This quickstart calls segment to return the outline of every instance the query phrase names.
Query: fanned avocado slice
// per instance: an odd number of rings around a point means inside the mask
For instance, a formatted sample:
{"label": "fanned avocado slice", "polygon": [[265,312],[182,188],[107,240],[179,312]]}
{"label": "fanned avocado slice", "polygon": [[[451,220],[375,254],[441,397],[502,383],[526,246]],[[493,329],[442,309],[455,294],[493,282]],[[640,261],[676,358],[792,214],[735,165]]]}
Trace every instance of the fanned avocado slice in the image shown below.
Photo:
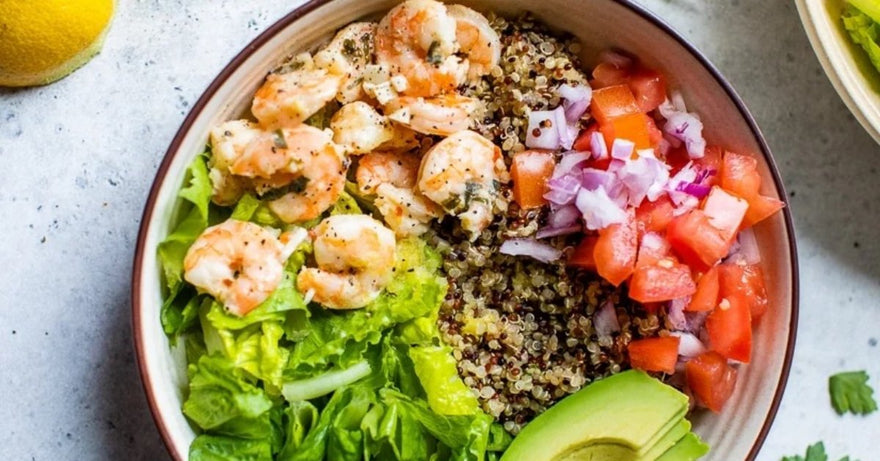
{"label": "fanned avocado slice", "polygon": [[703,442],[693,433],[688,433],[675,445],[660,457],[657,461],[693,461],[698,459],[709,452],[709,446]]}
{"label": "fanned avocado slice", "polygon": [[678,443],[684,437],[690,433],[691,424],[687,419],[682,419],[652,446],[641,454],[640,461],[656,461],[662,455]]}
{"label": "fanned avocado slice", "polygon": [[593,383],[559,402],[527,425],[513,441],[502,457],[502,461],[572,461],[576,460],[593,461],[615,460],[622,461],[638,461],[665,437],[680,433],[679,438],[688,432],[689,426],[683,431],[678,427],[688,408],[688,396],[640,371],[630,370]]}

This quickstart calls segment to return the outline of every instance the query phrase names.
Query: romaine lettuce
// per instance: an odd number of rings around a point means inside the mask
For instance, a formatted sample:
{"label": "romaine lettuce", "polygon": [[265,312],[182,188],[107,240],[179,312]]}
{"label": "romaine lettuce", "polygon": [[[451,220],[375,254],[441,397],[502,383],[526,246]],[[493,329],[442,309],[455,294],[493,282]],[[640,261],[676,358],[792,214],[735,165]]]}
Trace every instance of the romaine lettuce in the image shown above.
{"label": "romaine lettuce", "polygon": [[845,9],[842,16],[843,23],[853,41],[864,49],[875,68],[880,72],[880,23],[878,23],[876,18],[880,15],[880,7],[872,2],[850,0],[850,4]]}
{"label": "romaine lettuce", "polygon": [[263,390],[246,381],[242,374],[228,358],[221,355],[214,354],[202,356],[195,365],[189,365],[190,393],[183,406],[183,412],[200,427],[204,429],[212,429],[236,418],[257,418],[271,408],[273,404]]}

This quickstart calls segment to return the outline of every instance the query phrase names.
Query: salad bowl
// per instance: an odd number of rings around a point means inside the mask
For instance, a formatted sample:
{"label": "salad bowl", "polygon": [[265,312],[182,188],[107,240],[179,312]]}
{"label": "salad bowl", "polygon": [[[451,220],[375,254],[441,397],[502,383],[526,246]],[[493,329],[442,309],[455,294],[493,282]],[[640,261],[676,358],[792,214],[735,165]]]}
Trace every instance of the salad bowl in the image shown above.
{"label": "salad bowl", "polygon": [[[181,411],[187,384],[185,352],[181,341],[172,345],[161,326],[162,280],[156,249],[179,217],[178,192],[185,179],[188,164],[203,151],[212,127],[247,111],[251,96],[262,82],[267,72],[293,53],[310,49],[330,38],[336,29],[361,18],[380,16],[398,2],[391,0],[312,0],[301,5],[260,35],[227,65],[199,99],[170,144],[147,199],[137,244],[132,283],[133,328],[138,365],[152,414],[168,450],[174,459],[184,459],[196,433]],[[573,3],[562,0],[482,0],[461,2],[482,12],[493,11],[510,17],[528,10],[555,29],[570,32],[581,40],[585,65],[600,49],[621,49],[667,76],[669,88],[680,91],[702,118],[706,138],[733,151],[749,153],[756,158],[763,185],[761,193],[785,201],[787,197],[769,149],[756,124],[736,93],[706,58],[667,25],[640,6],[628,1],[600,0]],[[695,432],[713,448],[706,460],[755,459],[774,418],[786,384],[795,342],[798,299],[797,260],[791,216],[787,207],[755,229],[755,236],[764,264],[770,308],[754,331],[754,355],[750,364],[740,368],[737,389],[721,414],[697,411],[692,417]]]}

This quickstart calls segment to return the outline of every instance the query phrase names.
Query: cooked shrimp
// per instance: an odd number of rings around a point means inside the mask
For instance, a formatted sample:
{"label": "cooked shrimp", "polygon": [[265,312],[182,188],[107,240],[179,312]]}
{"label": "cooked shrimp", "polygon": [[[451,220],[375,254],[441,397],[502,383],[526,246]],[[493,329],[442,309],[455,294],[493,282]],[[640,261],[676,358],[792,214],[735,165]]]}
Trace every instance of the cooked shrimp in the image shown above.
{"label": "cooked shrimp", "polygon": [[314,237],[314,255],[317,268],[303,267],[297,278],[297,287],[303,293],[311,293],[313,300],[329,309],[353,309],[363,307],[378,297],[382,290],[392,278],[396,255],[396,241],[393,233],[380,222],[366,215],[335,215],[325,219],[311,231]]}
{"label": "cooked shrimp", "polygon": [[356,174],[356,180],[359,190],[365,194],[374,194],[378,186],[382,184],[390,184],[397,187],[408,188],[414,187],[417,181],[421,158],[414,154],[373,152],[360,157]]}
{"label": "cooked shrimp", "polygon": [[282,74],[270,74],[263,85],[257,90],[252,105],[251,111],[263,127],[270,130],[285,127],[295,127],[317,112],[336,96],[342,84],[342,77],[305,63],[301,68]]}
{"label": "cooked shrimp", "polygon": [[252,222],[229,220],[204,230],[188,250],[184,260],[184,278],[200,291],[211,295],[235,315],[244,316],[268,298],[281,282],[286,261],[308,234],[300,228],[279,235]]}
{"label": "cooked shrimp", "polygon": [[360,22],[348,25],[337,33],[329,44],[314,55],[314,62],[316,66],[342,78],[341,86],[336,96],[337,100],[344,104],[364,99],[365,95],[362,86],[363,76],[367,66],[373,61],[373,45],[376,28],[376,23]]}
{"label": "cooked shrimp", "polygon": [[497,66],[500,60],[501,48],[500,38],[484,15],[462,5],[449,5],[446,10],[456,21],[456,39],[460,47],[460,51],[465,54],[468,65],[468,78],[473,81],[489,73],[493,67]]}
{"label": "cooked shrimp", "polygon": [[213,189],[212,200],[220,206],[229,206],[235,204],[250,187],[250,181],[246,178],[234,175],[229,172],[230,165],[242,154],[249,143],[261,133],[258,127],[251,122],[244,120],[237,120],[223,123],[215,127],[210,133],[211,155],[208,165],[210,169],[209,174]]}
{"label": "cooked shrimp", "polygon": [[402,76],[406,82],[405,87],[397,89],[400,93],[413,96],[433,96],[441,93],[455,90],[458,85],[464,82],[467,76],[467,64],[454,54],[459,50],[456,40],[456,21],[448,12],[442,3],[432,0],[409,0],[396,6],[380,21],[375,38],[375,51],[378,64],[389,67],[392,76]]}
{"label": "cooked shrimp", "polygon": [[289,223],[305,221],[316,218],[338,200],[345,183],[345,169],[337,145],[332,141],[330,130],[322,130],[306,125],[300,125],[293,128],[281,129],[274,132],[264,132],[251,142],[229,168],[234,174],[253,179],[258,193],[263,194],[271,191],[273,196],[282,193],[281,197],[270,201],[269,208],[282,220]]}
{"label": "cooked shrimp", "polygon": [[385,110],[391,119],[421,133],[446,136],[469,128],[472,122],[472,117],[481,107],[480,102],[476,99],[455,94],[448,94],[431,98],[411,97],[400,97],[393,100],[385,106]]}
{"label": "cooked shrimp", "polygon": [[374,204],[388,226],[395,231],[396,235],[401,237],[421,235],[429,229],[429,223],[434,219],[443,216],[443,209],[412,188],[397,187],[389,183],[383,183],[376,188],[376,197]]}
{"label": "cooked shrimp", "polygon": [[347,154],[361,154],[370,152],[393,138],[395,131],[387,117],[378,113],[374,108],[365,102],[357,101],[342,106],[333,116],[330,122],[330,127],[334,133],[333,140],[343,148]]}
{"label": "cooked shrimp", "polygon": [[444,139],[431,148],[422,159],[417,188],[427,197],[442,207],[448,212],[459,217],[463,229],[475,237],[490,224],[498,192],[499,183],[508,182],[508,174],[499,148],[480,135],[472,131],[460,131]]}

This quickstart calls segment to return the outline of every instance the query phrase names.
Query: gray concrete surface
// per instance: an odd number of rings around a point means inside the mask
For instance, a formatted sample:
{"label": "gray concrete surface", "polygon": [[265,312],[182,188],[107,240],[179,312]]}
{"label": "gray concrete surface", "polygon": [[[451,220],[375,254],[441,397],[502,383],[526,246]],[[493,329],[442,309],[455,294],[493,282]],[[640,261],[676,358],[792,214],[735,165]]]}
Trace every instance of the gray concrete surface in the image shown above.
{"label": "gray concrete surface", "polygon": [[[168,458],[147,410],[134,361],[130,337],[129,274],[135,238],[146,194],[164,150],[193,102],[227,61],[254,37],[298,2],[181,0],[169,1],[122,0],[103,53],[71,77],[48,87],[14,91],[0,90],[0,259],[4,271],[0,287],[0,460],[112,459],[155,460]],[[845,108],[821,70],[805,36],[791,1],[646,0],[642,1],[694,42],[728,77],[752,111],[774,151],[791,196],[800,247],[802,286],[801,322],[794,366],[785,400],[759,459],[778,460],[782,455],[802,453],[808,444],[823,439],[833,460],[847,454],[863,460],[876,459],[876,440],[880,439],[880,413],[866,418],[836,416],[828,405],[827,376],[841,370],[868,369],[874,387],[880,389],[880,267],[878,162],[880,151]]]}

